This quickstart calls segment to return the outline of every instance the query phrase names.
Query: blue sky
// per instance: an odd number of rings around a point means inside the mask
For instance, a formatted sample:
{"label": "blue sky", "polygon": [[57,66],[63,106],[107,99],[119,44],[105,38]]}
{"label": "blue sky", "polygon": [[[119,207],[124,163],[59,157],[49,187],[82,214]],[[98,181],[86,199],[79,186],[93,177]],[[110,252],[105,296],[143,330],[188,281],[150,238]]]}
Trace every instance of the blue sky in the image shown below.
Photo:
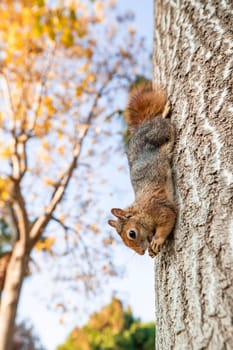
{"label": "blue sky", "polygon": [[119,8],[124,9],[129,9],[133,11],[135,13],[136,17],[136,21],[137,32],[142,35],[146,37],[147,44],[150,49],[152,47],[153,37],[153,0],[118,0],[117,3],[119,4]]}
{"label": "blue sky", "polygon": [[[115,290],[118,297],[131,306],[135,316],[139,317],[144,321],[154,320],[155,316],[154,299],[154,262],[150,257],[137,255],[121,244],[116,250],[115,259],[125,268],[125,275],[123,279],[119,279],[111,281],[111,290]],[[38,284],[42,288],[45,299],[48,290],[49,292],[49,277],[42,274],[33,276],[24,286],[19,310],[20,318],[31,318],[40,337],[43,343],[48,350],[54,350],[56,345],[64,341],[69,332],[79,323],[74,317],[64,324],[59,323],[57,315],[47,309],[45,303],[41,302],[37,297]],[[138,1],[130,0],[118,0],[119,8],[123,10],[130,9],[136,14],[136,28],[139,34],[145,37],[148,48],[152,48],[153,36],[153,0]],[[121,184],[120,195],[116,195],[105,201],[106,210],[114,206],[126,206],[133,201],[133,194],[129,180],[128,174],[122,173],[119,183]],[[107,289],[105,293],[98,298],[98,302],[92,307],[93,311],[110,301],[110,289]],[[78,314],[75,318],[79,319]],[[88,319],[88,315],[86,315],[86,320]]]}

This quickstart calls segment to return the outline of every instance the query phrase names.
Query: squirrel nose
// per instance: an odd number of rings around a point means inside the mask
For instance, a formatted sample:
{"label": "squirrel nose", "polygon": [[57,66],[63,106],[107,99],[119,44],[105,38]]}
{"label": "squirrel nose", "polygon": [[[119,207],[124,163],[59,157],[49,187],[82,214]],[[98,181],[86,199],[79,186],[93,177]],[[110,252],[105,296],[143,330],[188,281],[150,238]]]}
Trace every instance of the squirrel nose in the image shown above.
{"label": "squirrel nose", "polygon": [[145,248],[139,247],[138,248],[134,250],[140,255],[144,255],[146,250]]}

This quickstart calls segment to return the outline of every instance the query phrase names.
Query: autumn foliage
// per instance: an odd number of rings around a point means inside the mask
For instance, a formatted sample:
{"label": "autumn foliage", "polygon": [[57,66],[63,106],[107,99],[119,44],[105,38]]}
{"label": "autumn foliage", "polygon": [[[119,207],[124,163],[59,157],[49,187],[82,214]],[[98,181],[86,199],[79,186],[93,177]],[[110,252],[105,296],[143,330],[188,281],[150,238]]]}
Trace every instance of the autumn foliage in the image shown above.
{"label": "autumn foliage", "polygon": [[149,323],[143,323],[132,315],[130,308],[124,309],[123,304],[117,298],[113,298],[110,304],[104,307],[98,312],[94,313],[90,318],[87,324],[81,328],[75,328],[67,339],[65,343],[57,348],[57,350],[138,350],[153,350],[155,347],[155,325],[153,322]]}
{"label": "autumn foliage", "polygon": [[[106,154],[113,131],[109,125],[112,116],[121,110],[120,100],[130,83],[139,72],[137,61],[142,44],[137,38],[132,23],[132,13],[116,14],[115,1],[53,1],[35,0],[31,1],[5,0],[0,2],[0,103],[0,151],[1,163],[0,186],[0,215],[10,226],[13,237],[12,251],[7,270],[4,286],[4,297],[1,301],[0,319],[4,322],[3,339],[9,339],[15,316],[19,295],[32,250],[35,246],[41,253],[63,256],[78,252],[76,259],[71,259],[77,263],[76,274],[70,274],[68,279],[79,281],[85,290],[96,289],[96,278],[100,272],[104,275],[114,274],[114,268],[109,258],[109,248],[101,250],[97,248],[113,242],[101,236],[98,219],[100,214],[95,212],[91,215],[94,204],[92,190],[94,168],[99,167],[107,161]],[[0,345],[0,349],[8,350],[8,344]],[[95,244],[89,247],[95,236]],[[14,270],[14,282],[11,277]],[[7,317],[9,324],[4,321]]]}

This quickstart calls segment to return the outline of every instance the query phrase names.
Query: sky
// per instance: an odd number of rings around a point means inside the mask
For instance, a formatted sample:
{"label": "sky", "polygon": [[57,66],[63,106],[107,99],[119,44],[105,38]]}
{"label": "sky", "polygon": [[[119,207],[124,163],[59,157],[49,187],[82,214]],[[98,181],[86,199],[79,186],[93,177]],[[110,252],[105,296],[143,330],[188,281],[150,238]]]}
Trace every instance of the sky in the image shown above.
{"label": "sky", "polygon": [[[139,256],[122,244],[116,248],[115,257],[116,262],[124,267],[124,279],[116,279],[111,282],[111,288],[108,288],[98,299],[97,303],[91,308],[96,311],[102,306],[110,302],[110,289],[115,290],[116,296],[123,300],[127,306],[127,304],[131,306],[133,313],[136,317],[140,317],[142,321],[150,321],[155,319],[154,282],[154,261],[148,255]],[[49,350],[54,350],[58,344],[62,343],[75,326],[79,324],[79,316],[74,317],[69,321],[64,324],[60,323],[57,315],[46,307],[46,303],[41,302],[37,296],[38,284],[43,291],[45,299],[49,288],[49,276],[41,275],[36,274],[28,279],[24,284],[19,307],[19,319],[26,318],[31,319],[40,338],[44,346]],[[153,0],[118,0],[118,7],[123,10],[130,9],[136,14],[135,24],[138,33],[145,37],[147,46],[151,51],[153,39]],[[122,187],[111,199],[107,198],[105,202],[106,211],[109,211],[111,207],[121,207],[129,205],[133,200],[133,194],[128,174],[123,173],[117,181]],[[88,313],[85,320],[88,321]]]}

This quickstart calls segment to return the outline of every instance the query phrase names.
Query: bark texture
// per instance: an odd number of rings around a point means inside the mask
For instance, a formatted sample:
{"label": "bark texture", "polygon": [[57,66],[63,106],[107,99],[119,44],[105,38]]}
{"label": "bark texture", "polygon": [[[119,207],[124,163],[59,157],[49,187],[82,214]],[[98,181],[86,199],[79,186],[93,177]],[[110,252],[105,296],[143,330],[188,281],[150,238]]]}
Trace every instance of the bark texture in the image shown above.
{"label": "bark texture", "polygon": [[23,280],[28,264],[29,254],[27,254],[23,244],[21,242],[17,242],[14,247],[7,269],[6,277],[4,286],[3,295],[1,302],[0,323],[1,335],[0,346],[0,350],[6,350],[11,349],[13,337],[13,333],[15,321],[16,312],[18,303]]}
{"label": "bark texture", "polygon": [[154,82],[166,84],[172,107],[172,119],[176,127],[177,137],[174,155],[174,180],[179,216],[174,233],[155,260],[156,272],[157,350],[167,350],[171,349],[184,350],[194,349],[225,350],[233,349],[233,136],[232,107],[233,97],[233,37],[232,32],[233,4],[231,0],[213,1],[189,0],[185,1],[155,0]]}

